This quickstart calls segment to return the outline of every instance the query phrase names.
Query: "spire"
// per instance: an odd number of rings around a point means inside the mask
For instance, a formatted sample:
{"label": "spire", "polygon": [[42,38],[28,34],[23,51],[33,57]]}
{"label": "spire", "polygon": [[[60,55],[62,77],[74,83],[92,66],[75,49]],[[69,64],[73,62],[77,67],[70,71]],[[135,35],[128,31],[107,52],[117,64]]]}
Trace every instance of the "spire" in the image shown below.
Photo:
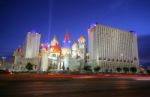
{"label": "spire", "polygon": [[63,43],[63,48],[70,48],[70,40],[68,32],[66,32]]}
{"label": "spire", "polygon": [[64,42],[68,41],[69,43],[70,41],[70,40],[68,32],[67,31],[64,38]]}
{"label": "spire", "polygon": [[50,46],[54,46],[57,42],[58,45],[58,42],[55,34],[50,44],[52,45]]}
{"label": "spire", "polygon": [[56,39],[56,35],[54,35],[53,39]]}

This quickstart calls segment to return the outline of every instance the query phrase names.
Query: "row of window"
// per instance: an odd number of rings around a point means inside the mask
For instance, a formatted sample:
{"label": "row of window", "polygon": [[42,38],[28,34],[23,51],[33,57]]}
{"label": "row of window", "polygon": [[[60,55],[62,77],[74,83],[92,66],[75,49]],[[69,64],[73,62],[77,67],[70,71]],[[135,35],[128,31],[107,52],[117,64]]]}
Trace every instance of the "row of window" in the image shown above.
{"label": "row of window", "polygon": [[[133,63],[133,60],[125,60],[119,59],[121,60],[118,59],[114,60],[116,59],[106,58],[99,58],[99,60],[103,60],[110,61],[122,62]],[[138,60],[136,59],[138,58],[134,57],[134,61]]]}

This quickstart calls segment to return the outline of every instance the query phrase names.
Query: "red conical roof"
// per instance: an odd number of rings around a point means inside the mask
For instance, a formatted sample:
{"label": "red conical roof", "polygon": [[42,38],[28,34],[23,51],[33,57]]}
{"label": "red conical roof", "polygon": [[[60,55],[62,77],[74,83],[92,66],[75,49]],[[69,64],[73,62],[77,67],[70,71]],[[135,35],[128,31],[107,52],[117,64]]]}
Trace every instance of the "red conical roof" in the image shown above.
{"label": "red conical roof", "polygon": [[61,50],[58,44],[56,43],[53,47],[53,48],[52,52],[55,53],[60,53],[61,51]]}
{"label": "red conical roof", "polygon": [[64,38],[64,41],[70,41],[69,35],[67,31]]}

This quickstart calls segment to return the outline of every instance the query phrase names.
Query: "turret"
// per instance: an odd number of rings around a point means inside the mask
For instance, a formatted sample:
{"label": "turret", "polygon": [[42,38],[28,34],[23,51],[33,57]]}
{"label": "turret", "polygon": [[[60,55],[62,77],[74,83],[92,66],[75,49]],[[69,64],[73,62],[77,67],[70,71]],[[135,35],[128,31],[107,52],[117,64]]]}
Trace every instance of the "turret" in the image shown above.
{"label": "turret", "polygon": [[78,56],[78,45],[75,39],[74,42],[72,46],[72,57],[75,58]]}
{"label": "turret", "polygon": [[78,40],[79,46],[79,48],[85,49],[85,40],[84,36],[80,36]]}
{"label": "turret", "polygon": [[84,36],[80,36],[78,40],[79,46],[78,56],[82,59],[86,58],[85,57],[85,55],[86,51],[84,50],[86,50],[85,47],[85,40]]}
{"label": "turret", "polygon": [[23,48],[19,47],[14,51],[13,57],[14,55],[14,64],[16,65],[21,64],[22,51],[22,49]]}
{"label": "turret", "polygon": [[58,42],[56,37],[55,34],[50,44],[50,46],[56,46],[54,45],[58,44]]}
{"label": "turret", "polygon": [[43,45],[40,50],[41,54],[41,71],[45,72],[46,71],[48,70],[48,48],[47,50],[46,46]]}
{"label": "turret", "polygon": [[71,48],[70,44],[70,40],[68,32],[66,32],[63,43],[62,51],[62,55],[65,56],[71,54],[71,52],[70,48]]}
{"label": "turret", "polygon": [[63,48],[70,48],[70,40],[68,32],[66,32],[63,43]]}

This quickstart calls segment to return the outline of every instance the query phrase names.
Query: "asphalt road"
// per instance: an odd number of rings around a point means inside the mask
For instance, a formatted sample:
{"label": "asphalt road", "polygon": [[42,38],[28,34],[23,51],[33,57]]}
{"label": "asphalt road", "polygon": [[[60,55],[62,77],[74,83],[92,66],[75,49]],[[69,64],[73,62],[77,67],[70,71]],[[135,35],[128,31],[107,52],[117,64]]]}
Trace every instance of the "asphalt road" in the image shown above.
{"label": "asphalt road", "polygon": [[116,79],[108,78],[104,78],[102,79],[61,79],[35,80],[27,80],[23,81],[19,80],[7,81],[0,81],[0,97],[150,97],[150,81],[140,81],[128,79]]}

